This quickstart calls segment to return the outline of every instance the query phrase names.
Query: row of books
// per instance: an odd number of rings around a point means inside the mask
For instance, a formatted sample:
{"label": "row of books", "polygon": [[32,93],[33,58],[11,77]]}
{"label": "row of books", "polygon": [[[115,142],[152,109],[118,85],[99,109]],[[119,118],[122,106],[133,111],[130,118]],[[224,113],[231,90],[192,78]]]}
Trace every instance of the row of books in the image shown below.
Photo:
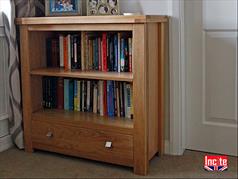
{"label": "row of books", "polygon": [[98,114],[102,116],[116,117],[125,117],[133,120],[133,93],[132,84],[125,82],[108,81],[84,80],[70,79],[66,78],[48,77],[43,77],[42,81],[43,89],[43,108],[54,108],[68,110],[72,111],[91,112]]}
{"label": "row of books", "polygon": [[118,72],[132,72],[132,36],[130,32],[124,33],[120,32],[116,33],[108,32],[82,32],[79,34],[60,34],[59,37],[51,37],[46,39],[46,45],[47,67],[60,67],[66,70],[76,69],[85,70],[111,71]]}

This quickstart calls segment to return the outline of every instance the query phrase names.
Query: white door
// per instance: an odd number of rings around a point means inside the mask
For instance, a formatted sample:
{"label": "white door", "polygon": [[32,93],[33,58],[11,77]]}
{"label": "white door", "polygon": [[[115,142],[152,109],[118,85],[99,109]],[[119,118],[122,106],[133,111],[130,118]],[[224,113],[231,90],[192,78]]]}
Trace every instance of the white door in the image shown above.
{"label": "white door", "polygon": [[185,0],[185,28],[186,60],[186,137],[187,149],[237,156],[237,0]]}

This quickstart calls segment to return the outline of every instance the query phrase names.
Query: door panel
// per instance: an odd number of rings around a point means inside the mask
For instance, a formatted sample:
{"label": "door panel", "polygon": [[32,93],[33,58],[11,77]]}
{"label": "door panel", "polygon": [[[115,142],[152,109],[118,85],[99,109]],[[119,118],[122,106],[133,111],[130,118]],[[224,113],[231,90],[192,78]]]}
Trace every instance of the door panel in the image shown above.
{"label": "door panel", "polygon": [[189,149],[237,156],[237,32],[235,19],[232,15],[236,14],[237,8],[234,8],[236,1],[232,0],[197,0],[195,1],[185,0],[185,34],[186,56],[186,108],[187,130],[187,148]]}

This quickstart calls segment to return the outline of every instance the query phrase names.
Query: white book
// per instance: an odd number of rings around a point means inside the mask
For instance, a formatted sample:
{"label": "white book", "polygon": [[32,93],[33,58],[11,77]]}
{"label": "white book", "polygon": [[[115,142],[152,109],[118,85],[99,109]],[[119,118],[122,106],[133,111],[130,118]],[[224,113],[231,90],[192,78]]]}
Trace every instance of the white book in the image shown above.
{"label": "white book", "polygon": [[104,114],[104,102],[103,104],[104,97],[103,99],[104,93],[104,88],[103,81],[99,81],[99,88],[100,102],[100,115],[103,116]]}
{"label": "white book", "polygon": [[69,34],[67,35],[68,45],[68,69],[71,69],[71,35]]}
{"label": "white book", "polygon": [[64,68],[64,46],[63,48],[64,44],[64,37],[65,36],[61,35],[59,37],[59,44],[60,50],[59,48],[60,52],[60,67],[63,68]]}

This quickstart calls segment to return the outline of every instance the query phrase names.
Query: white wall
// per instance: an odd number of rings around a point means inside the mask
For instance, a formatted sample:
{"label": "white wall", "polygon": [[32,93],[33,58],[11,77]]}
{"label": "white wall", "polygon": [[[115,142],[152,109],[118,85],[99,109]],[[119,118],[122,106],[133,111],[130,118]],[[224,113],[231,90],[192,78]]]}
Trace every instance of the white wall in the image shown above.
{"label": "white wall", "polygon": [[120,3],[120,5],[121,13],[128,12],[134,12],[132,13],[138,12],[147,15],[168,15],[169,3],[170,0],[121,0]]}

